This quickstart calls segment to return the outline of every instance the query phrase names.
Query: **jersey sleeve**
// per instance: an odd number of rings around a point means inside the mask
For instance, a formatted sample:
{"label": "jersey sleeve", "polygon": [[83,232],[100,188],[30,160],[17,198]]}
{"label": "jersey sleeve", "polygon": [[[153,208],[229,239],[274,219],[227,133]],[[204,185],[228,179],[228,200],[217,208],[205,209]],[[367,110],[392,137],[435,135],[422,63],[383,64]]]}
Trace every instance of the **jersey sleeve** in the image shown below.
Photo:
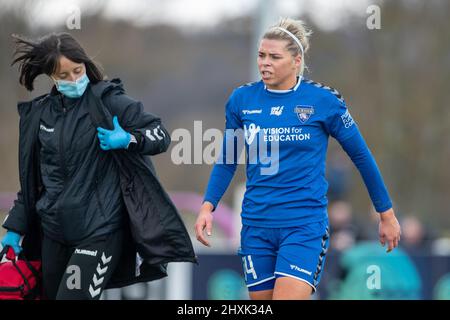
{"label": "jersey sleeve", "polygon": [[357,168],[361,175],[365,184],[372,202],[377,212],[381,213],[391,208],[393,206],[386,186],[377,164],[372,154],[359,130],[349,138],[340,142],[341,146],[351,159]]}
{"label": "jersey sleeve", "polygon": [[[221,153],[220,154],[212,170],[205,195],[204,200],[212,203],[215,210],[220,200],[226,191],[231,182],[237,167],[239,157],[241,150],[237,150],[234,136],[231,131],[242,128],[242,122],[239,116],[235,92],[233,92],[225,106],[225,129]],[[233,148],[233,152],[231,158],[229,153],[227,153],[227,148]]]}
{"label": "jersey sleeve", "polygon": [[358,132],[357,124],[354,120],[349,111],[344,100],[344,99],[333,96],[330,100],[329,107],[329,112],[327,117],[325,121],[325,125],[327,130],[330,135],[340,142],[345,140],[349,138]]}
{"label": "jersey sleeve", "polygon": [[237,102],[237,94],[235,89],[231,95],[228,100],[225,107],[225,116],[226,118],[225,129],[237,129],[242,128],[242,123],[239,112],[239,106]]}
{"label": "jersey sleeve", "polygon": [[385,184],[377,164],[360,131],[356,123],[352,117],[343,99],[337,97],[333,97],[326,125],[329,134],[337,140],[348,155],[360,173],[365,184],[372,202],[377,212],[383,212],[392,207],[392,202]]}

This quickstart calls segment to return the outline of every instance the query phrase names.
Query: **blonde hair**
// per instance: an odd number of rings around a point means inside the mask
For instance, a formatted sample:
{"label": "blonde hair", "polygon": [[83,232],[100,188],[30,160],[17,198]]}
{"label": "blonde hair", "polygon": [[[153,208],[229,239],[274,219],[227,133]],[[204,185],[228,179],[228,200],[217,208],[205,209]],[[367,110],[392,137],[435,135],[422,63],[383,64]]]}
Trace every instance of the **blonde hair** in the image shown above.
{"label": "blonde hair", "polygon": [[[301,56],[301,65],[299,70],[299,74],[302,75],[306,66],[304,59],[304,55],[308,51],[309,47],[309,38],[313,32],[307,29],[304,22],[300,20],[294,20],[290,18],[281,18],[279,22],[275,25],[269,28],[263,36],[263,39],[280,40],[286,40],[289,44],[285,47],[291,54],[294,58],[295,57],[300,54]],[[292,35],[295,36],[302,46],[300,47],[296,40],[292,38]],[[287,30],[289,33],[283,31],[283,29]]]}

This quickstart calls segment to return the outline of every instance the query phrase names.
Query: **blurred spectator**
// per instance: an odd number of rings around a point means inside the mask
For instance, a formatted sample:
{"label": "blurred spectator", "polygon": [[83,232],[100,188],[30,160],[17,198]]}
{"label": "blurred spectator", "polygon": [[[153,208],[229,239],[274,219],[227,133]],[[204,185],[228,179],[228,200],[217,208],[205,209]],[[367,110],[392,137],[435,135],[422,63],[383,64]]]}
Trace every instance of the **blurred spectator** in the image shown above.
{"label": "blurred spectator", "polygon": [[436,239],[432,244],[432,253],[436,255],[443,256],[450,256],[450,237],[441,237],[443,238]]}
{"label": "blurred spectator", "polygon": [[402,233],[404,245],[409,246],[415,246],[419,245],[424,241],[425,235],[424,227],[423,226],[419,219],[413,216],[408,216],[403,219],[401,224],[403,231],[403,235]]}
{"label": "blurred spectator", "polygon": [[329,207],[330,238],[330,248],[333,250],[342,251],[349,248],[353,246],[359,237],[359,229],[356,224],[353,218],[353,214],[351,205],[347,202],[341,200],[332,202]]}
{"label": "blurred spectator", "polygon": [[431,243],[429,238],[430,234],[426,231],[425,227],[419,219],[416,216],[410,215],[401,219],[401,224],[402,232],[400,244],[403,248],[407,252],[412,255],[425,254],[431,254]]}
{"label": "blurred spectator", "polygon": [[351,174],[352,164],[343,152],[331,152],[329,158],[327,165],[327,180],[329,184],[329,188],[328,197],[330,201],[345,199],[347,198],[349,192],[351,179]]}

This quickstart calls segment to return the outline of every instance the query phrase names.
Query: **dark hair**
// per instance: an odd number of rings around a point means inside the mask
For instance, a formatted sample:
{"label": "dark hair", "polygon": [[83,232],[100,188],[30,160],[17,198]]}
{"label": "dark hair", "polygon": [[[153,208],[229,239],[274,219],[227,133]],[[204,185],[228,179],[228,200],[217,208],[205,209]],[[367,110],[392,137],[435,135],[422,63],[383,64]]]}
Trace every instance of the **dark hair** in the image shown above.
{"label": "dark hair", "polygon": [[16,48],[14,54],[15,58],[11,65],[19,63],[20,84],[30,91],[34,89],[33,84],[36,77],[42,74],[51,75],[55,72],[58,66],[59,57],[63,56],[76,63],[85,63],[86,71],[88,77],[91,82],[96,83],[104,78],[103,74],[98,65],[89,57],[81,46],[74,37],[67,33],[53,33],[44,36],[36,40],[30,40],[18,35],[12,35],[16,44]]}

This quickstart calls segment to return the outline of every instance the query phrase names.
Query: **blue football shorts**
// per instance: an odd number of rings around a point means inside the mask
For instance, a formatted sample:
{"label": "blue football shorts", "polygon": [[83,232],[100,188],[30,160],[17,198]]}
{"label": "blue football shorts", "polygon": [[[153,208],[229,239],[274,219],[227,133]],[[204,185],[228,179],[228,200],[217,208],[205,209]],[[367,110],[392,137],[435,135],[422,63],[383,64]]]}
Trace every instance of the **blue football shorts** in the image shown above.
{"label": "blue football shorts", "polygon": [[319,222],[315,222],[305,225],[293,227],[279,228],[268,228],[248,226],[244,225],[241,230],[241,246],[238,252],[242,259],[245,281],[249,291],[269,290],[274,288],[276,278],[283,277],[291,277],[305,282],[309,284],[315,292],[321,277],[329,242],[329,235],[328,220]]}

